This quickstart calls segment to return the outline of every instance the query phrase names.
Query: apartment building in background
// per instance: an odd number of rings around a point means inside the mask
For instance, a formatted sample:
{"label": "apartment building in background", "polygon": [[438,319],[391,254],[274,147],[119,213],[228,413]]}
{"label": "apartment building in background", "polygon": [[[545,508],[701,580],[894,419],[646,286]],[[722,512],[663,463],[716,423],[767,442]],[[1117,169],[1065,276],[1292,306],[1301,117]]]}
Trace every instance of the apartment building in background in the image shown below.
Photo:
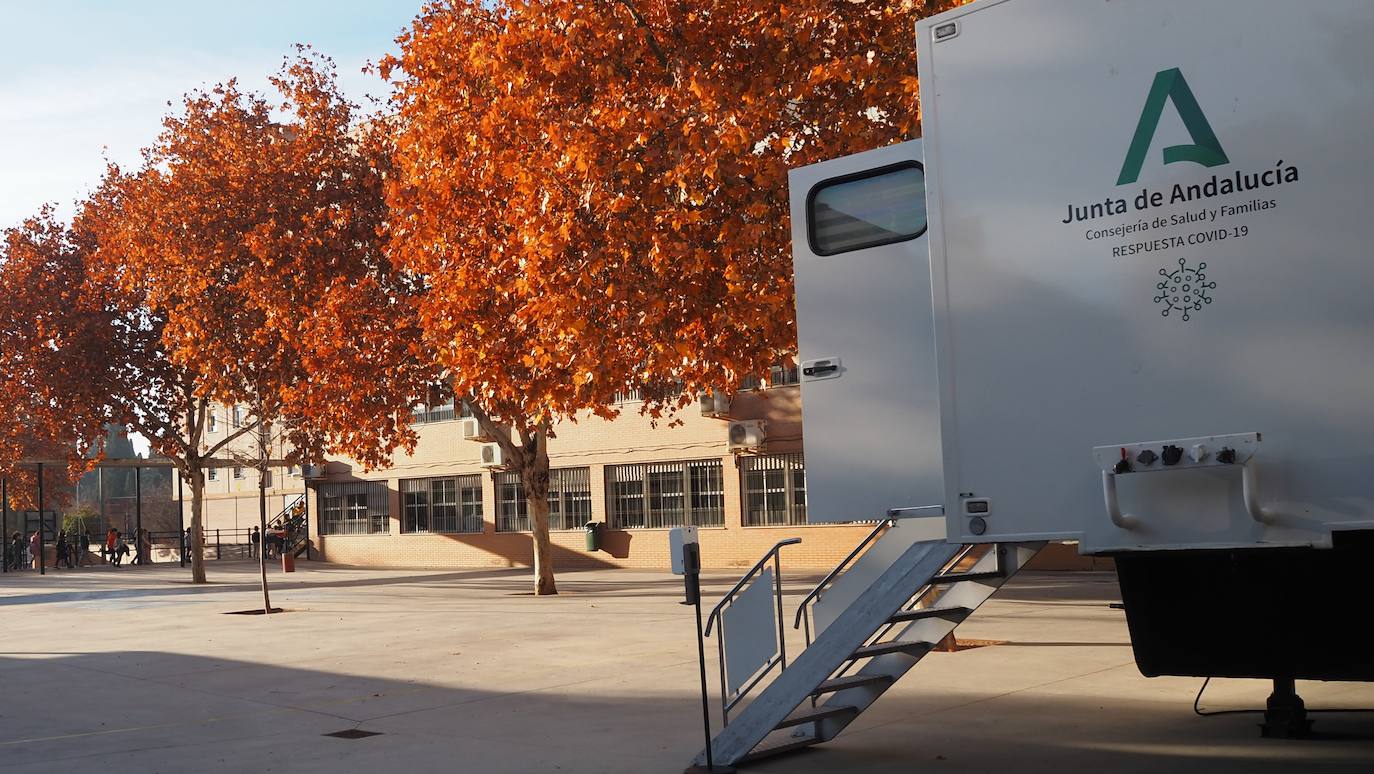
{"label": "apartment building in background", "polygon": [[[705,409],[692,405],[676,414],[677,424],[644,416],[633,394],[617,404],[621,415],[611,420],[588,416],[558,424],[551,442],[550,518],[555,567],[627,567],[663,570],[669,566],[668,530],[683,525],[698,526],[704,566],[715,568],[748,567],[781,539],[800,536],[803,543],[786,549],[785,563],[801,570],[827,570],[843,559],[875,526],[871,521],[852,524],[812,523],[807,505],[800,394],[795,369],[775,368],[770,386],[741,390],[730,402]],[[518,472],[503,469],[462,408],[451,402],[417,408],[414,418],[420,441],[412,455],[398,454],[390,467],[369,472],[351,460],[332,457],[321,466],[272,470],[267,483],[269,519],[306,495],[313,556],[329,562],[366,566],[436,568],[529,566],[533,560],[527,504]],[[217,469],[207,480],[205,514],[206,536],[236,542],[258,521],[258,474],[250,466]],[[246,417],[234,407],[217,407],[209,441],[233,431]],[[600,550],[586,550],[585,524],[601,523]]]}

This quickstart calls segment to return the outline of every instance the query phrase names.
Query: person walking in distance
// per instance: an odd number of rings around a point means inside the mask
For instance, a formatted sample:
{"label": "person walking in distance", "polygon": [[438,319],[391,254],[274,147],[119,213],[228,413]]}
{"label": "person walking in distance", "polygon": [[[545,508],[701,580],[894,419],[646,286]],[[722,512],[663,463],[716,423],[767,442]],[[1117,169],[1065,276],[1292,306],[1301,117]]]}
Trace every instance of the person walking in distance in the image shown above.
{"label": "person walking in distance", "polygon": [[81,566],[88,556],[90,551],[91,537],[90,533],[88,529],[82,529],[76,542],[76,565]]}
{"label": "person walking in distance", "polygon": [[54,569],[59,569],[65,564],[69,569],[73,566],[70,559],[70,544],[67,534],[64,530],[59,530],[55,546],[55,558]]}
{"label": "person walking in distance", "polygon": [[29,545],[31,561],[31,565],[33,569],[39,569],[40,563],[40,556],[42,544],[41,531],[36,530],[31,536],[29,540]]}
{"label": "person walking in distance", "polygon": [[5,558],[11,568],[17,570],[21,569],[23,565],[24,545],[24,540],[21,532],[15,531],[11,535],[9,543],[9,551]]}
{"label": "person walking in distance", "polygon": [[262,537],[258,526],[253,526],[249,536],[249,558],[256,558],[261,542]]}

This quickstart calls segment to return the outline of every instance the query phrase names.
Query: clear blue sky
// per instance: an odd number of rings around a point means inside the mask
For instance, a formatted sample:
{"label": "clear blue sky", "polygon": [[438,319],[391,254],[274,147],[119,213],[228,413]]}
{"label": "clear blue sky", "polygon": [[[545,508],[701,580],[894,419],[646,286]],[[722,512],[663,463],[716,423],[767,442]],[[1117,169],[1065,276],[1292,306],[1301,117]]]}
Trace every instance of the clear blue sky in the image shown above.
{"label": "clear blue sky", "polygon": [[379,79],[361,74],[362,65],[394,50],[394,38],[421,10],[422,0],[234,0],[230,2],[152,0],[0,0],[0,228],[12,225],[47,202],[55,202],[66,215],[73,201],[93,188],[104,168],[103,155],[125,166],[137,163],[139,149],[153,141],[168,104],[189,90],[237,76],[245,87],[268,90],[266,80],[296,42],[307,43],[335,59],[344,91],[358,103],[368,94],[384,97],[387,89]]}

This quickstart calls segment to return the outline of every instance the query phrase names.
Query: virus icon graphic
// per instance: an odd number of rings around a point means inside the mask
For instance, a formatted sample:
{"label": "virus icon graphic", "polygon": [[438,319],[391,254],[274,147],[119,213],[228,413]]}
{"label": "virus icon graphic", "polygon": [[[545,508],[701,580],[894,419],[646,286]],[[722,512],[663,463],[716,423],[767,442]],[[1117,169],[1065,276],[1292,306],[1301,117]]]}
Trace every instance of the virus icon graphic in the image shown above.
{"label": "virus icon graphic", "polygon": [[1207,264],[1201,261],[1196,268],[1187,267],[1186,259],[1179,258],[1178,268],[1172,271],[1160,268],[1159,273],[1163,278],[1156,286],[1160,293],[1153,298],[1155,302],[1164,305],[1161,314],[1166,317],[1173,311],[1181,311],[1183,321],[1191,320],[1190,311],[1203,309],[1204,304],[1210,304],[1213,300],[1207,292],[1216,288],[1216,283],[1206,281],[1205,271]]}

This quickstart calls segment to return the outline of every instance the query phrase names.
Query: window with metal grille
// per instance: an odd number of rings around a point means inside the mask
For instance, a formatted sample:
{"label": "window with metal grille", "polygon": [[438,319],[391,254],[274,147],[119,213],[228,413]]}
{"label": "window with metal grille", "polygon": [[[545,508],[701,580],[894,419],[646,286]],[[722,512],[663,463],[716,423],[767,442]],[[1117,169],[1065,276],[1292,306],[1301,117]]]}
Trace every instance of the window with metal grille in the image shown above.
{"label": "window with metal grille", "polygon": [[401,480],[400,485],[402,500],[402,532],[409,533],[440,532],[459,533],[479,533],[483,531],[481,477],[477,474],[464,476]]}
{"label": "window with metal grille", "polygon": [[467,418],[473,416],[470,405],[463,401],[458,401],[451,395],[447,394],[447,388],[436,387],[428,400],[416,404],[412,410],[412,424],[424,424],[454,420],[458,418]]}
{"label": "window with metal grille", "polygon": [[321,483],[318,488],[318,504],[322,534],[328,535],[371,534],[384,534],[389,532],[388,522],[389,518],[388,491],[386,482],[359,482]]}
{"label": "window with metal grille", "polygon": [[681,395],[685,388],[681,382],[672,382],[665,385],[659,384],[642,385],[615,392],[612,403],[621,403],[648,400],[667,400]]}
{"label": "window with metal grille", "polygon": [[799,370],[794,360],[789,361],[782,361],[770,367],[767,379],[759,376],[748,376],[741,379],[740,391],[763,389],[775,387],[799,384]]}
{"label": "window with metal grille", "polygon": [[[550,530],[580,530],[585,523],[592,520],[592,516],[589,467],[551,469],[548,498]],[[531,527],[523,484],[519,472],[504,472],[496,475],[498,507],[496,526],[498,532],[530,531]]]}
{"label": "window with metal grille", "polygon": [[744,526],[803,525],[807,523],[804,466],[803,454],[747,456],[740,458]]}
{"label": "window with metal grille", "polygon": [[620,529],[677,527],[689,525],[707,527],[724,525],[723,467],[719,459],[692,461],[619,465],[606,467],[607,497],[611,528]]}

